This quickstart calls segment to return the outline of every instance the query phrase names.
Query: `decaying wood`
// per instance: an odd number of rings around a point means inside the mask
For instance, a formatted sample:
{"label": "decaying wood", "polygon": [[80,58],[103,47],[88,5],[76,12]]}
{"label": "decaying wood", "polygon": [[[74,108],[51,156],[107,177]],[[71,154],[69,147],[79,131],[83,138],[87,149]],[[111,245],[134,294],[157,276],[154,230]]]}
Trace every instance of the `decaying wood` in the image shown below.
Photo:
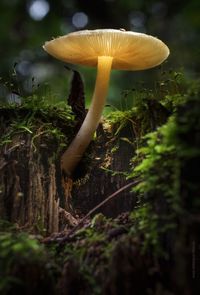
{"label": "decaying wood", "polygon": [[118,195],[125,190],[139,183],[139,180],[135,180],[137,181],[131,182],[129,183],[112,194],[104,199],[101,203],[96,206],[91,210],[75,225],[67,234],[64,238],[59,239],[59,242],[62,243],[66,242],[81,226],[83,226],[85,221],[100,208],[105,204],[116,196]]}
{"label": "decaying wood", "polygon": [[17,224],[21,227],[29,229],[34,232],[45,232],[50,233],[59,231],[59,209],[61,200],[64,195],[62,188],[60,173],[59,161],[55,162],[48,161],[51,159],[51,151],[48,151],[48,146],[38,147],[38,151],[33,147],[30,135],[21,134],[14,137],[11,143],[4,146],[0,151],[0,155],[2,163],[0,174],[0,213],[1,219],[6,219]]}
{"label": "decaying wood", "polygon": [[[130,161],[134,154],[135,150],[131,144],[120,139],[126,137],[133,141],[134,139],[132,129],[128,127],[123,130],[116,137],[106,124],[105,124],[99,126],[98,133],[98,138],[91,148],[93,149],[93,156],[90,164],[88,165],[85,176],[81,179],[73,184],[72,195],[72,201],[77,211],[85,214],[105,199],[105,195],[111,194],[127,184],[126,176],[124,173],[130,169]],[[134,193],[127,191],[122,191],[117,199],[111,201],[103,206],[100,211],[107,216],[115,217],[122,212],[129,211],[132,209],[135,203]],[[76,173],[80,174],[80,165],[77,169]],[[113,152],[113,148],[117,147],[117,151]]]}
{"label": "decaying wood", "polygon": [[[130,160],[134,156],[137,145],[135,139],[138,137],[137,130],[134,130],[132,122],[124,128],[118,133],[105,122],[98,127],[96,140],[89,147],[83,159],[78,166],[75,172],[73,183],[71,179],[64,179],[61,172],[60,161],[61,156],[58,152],[58,145],[53,136],[46,136],[41,133],[34,141],[34,144],[30,133],[21,132],[14,135],[11,142],[5,144],[0,147],[0,218],[16,223],[21,227],[25,227],[33,232],[37,232],[49,234],[61,230],[65,229],[67,225],[70,227],[76,225],[76,219],[69,213],[77,214],[81,216],[86,214],[93,208],[103,201],[106,195],[110,195],[127,184],[126,172],[130,170]],[[123,190],[117,199],[109,201],[100,210],[104,215],[113,217],[123,212],[132,210],[135,204],[135,197],[133,192]],[[7,126],[1,118],[1,132],[7,132]],[[5,116],[9,118],[9,111]],[[8,121],[12,121],[12,114]]]}
{"label": "decaying wood", "polygon": [[[81,179],[83,175],[81,162],[75,172],[79,176],[79,180],[73,184],[72,193],[72,198],[74,206],[77,211],[85,214],[98,204],[104,200],[105,195],[111,194],[127,184],[127,174],[132,168],[131,161],[138,147],[137,141],[141,138],[143,132],[147,133],[147,130],[142,130],[142,119],[134,118],[129,120],[129,124],[127,124],[119,131],[117,126],[109,126],[108,122],[103,122],[99,127],[97,131],[97,139],[91,148],[94,151],[92,159],[86,166],[85,176]],[[107,216],[114,217],[123,212],[130,211],[134,208],[136,201],[135,196],[133,192],[123,191],[118,198],[107,203],[102,207],[100,211]],[[169,114],[161,104],[154,100],[145,109],[148,120],[148,131],[153,131],[156,127],[165,122],[169,115]]]}
{"label": "decaying wood", "polygon": [[[112,176],[103,169],[103,165],[114,170],[127,170],[133,149],[126,143],[120,147],[120,152],[112,155],[110,149],[116,145],[116,141],[110,139],[111,133],[100,128],[98,139],[90,148],[92,151],[91,163],[84,163],[85,167],[90,167],[87,174],[82,174],[83,176],[72,185],[72,179],[64,180],[61,174],[59,162],[59,155],[56,161],[52,156],[55,149],[49,148],[52,143],[50,138],[48,143],[41,137],[37,146],[33,145],[30,134],[23,134],[15,135],[11,142],[0,149],[1,164],[0,177],[0,214],[2,219],[6,219],[34,232],[51,233],[57,232],[66,228],[66,226],[76,226],[76,219],[70,214],[73,205],[73,210],[83,214],[88,211],[102,201],[106,194],[114,192],[127,183],[125,176],[121,175]],[[116,201],[108,205],[106,214],[118,214],[118,212],[127,211],[131,202],[130,193],[124,194],[122,193],[120,201]],[[79,184],[85,180],[84,186]],[[83,167],[82,163],[79,168]]]}
{"label": "decaying wood", "polygon": [[[2,219],[6,219],[17,224],[21,227],[29,229],[34,232],[51,233],[59,231],[61,229],[65,228],[65,224],[72,226],[76,224],[76,219],[69,213],[71,204],[71,196],[72,180],[65,181],[63,186],[63,179],[61,176],[59,161],[59,155],[56,161],[52,156],[56,147],[50,148],[52,141],[48,138],[48,145],[42,137],[36,146],[32,143],[31,135],[22,133],[13,137],[12,142],[5,145],[0,149],[1,166],[0,175],[0,215]],[[90,171],[90,177],[101,177],[95,179],[95,186],[89,182],[84,184],[89,186],[88,191],[79,186],[79,196],[82,193],[86,201],[89,191],[101,195],[92,202],[85,209],[79,202],[79,212],[84,213],[84,210],[89,211],[90,207],[97,204],[102,196],[107,193],[107,187],[103,185],[106,173],[103,169],[96,170],[95,165],[100,162],[97,157],[101,157],[101,162],[105,160],[104,156],[107,152],[107,146],[105,142],[106,138],[101,135],[91,149],[94,149],[95,159],[89,166],[93,167],[98,173],[97,175]],[[117,188],[119,188],[123,183],[118,175],[110,179],[110,174],[107,179],[106,185],[111,182],[112,192]],[[115,159],[118,166],[125,160]],[[72,202],[74,203],[78,195],[73,193],[73,198]],[[104,152],[100,149],[100,145],[104,146]],[[117,184],[112,186],[112,182]],[[112,205],[112,210],[116,209]]]}

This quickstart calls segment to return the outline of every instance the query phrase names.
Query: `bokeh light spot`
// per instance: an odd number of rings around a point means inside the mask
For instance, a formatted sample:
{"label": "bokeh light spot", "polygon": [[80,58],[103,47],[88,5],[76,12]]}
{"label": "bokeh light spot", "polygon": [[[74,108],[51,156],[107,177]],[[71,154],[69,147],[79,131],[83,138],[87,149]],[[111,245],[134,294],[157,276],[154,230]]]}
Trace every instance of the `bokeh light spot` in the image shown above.
{"label": "bokeh light spot", "polygon": [[135,12],[131,12],[129,16],[130,23],[131,27],[132,30],[141,32],[145,32],[145,22],[146,18],[143,12],[139,11],[133,11]]}
{"label": "bokeh light spot", "polygon": [[37,21],[39,21],[43,19],[48,13],[50,9],[49,3],[45,0],[33,0],[28,8],[29,16],[30,14],[31,18]]}
{"label": "bokeh light spot", "polygon": [[17,64],[16,69],[19,74],[23,76],[25,76],[29,75],[30,71],[30,69],[31,63],[28,61],[26,60],[25,60],[21,61],[21,62]]}
{"label": "bokeh light spot", "polygon": [[81,28],[85,27],[88,23],[88,16],[83,12],[78,12],[74,14],[72,18],[72,24],[77,28]]}

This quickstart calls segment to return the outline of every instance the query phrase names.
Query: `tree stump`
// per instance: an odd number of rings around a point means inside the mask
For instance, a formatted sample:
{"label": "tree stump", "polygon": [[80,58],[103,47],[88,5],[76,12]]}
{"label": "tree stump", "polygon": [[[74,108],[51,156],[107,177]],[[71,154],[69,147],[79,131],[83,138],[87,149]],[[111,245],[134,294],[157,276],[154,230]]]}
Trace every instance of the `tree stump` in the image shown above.
{"label": "tree stump", "polygon": [[[0,218],[16,223],[21,227],[27,228],[32,232],[37,232],[49,234],[64,229],[66,224],[73,225],[77,222],[69,212],[85,214],[111,194],[128,183],[126,172],[130,169],[130,160],[134,155],[138,136],[135,132],[132,123],[126,125],[116,134],[116,129],[105,122],[98,127],[96,140],[90,146],[76,170],[71,193],[70,184],[63,182],[60,164],[60,158],[63,151],[60,147],[63,142],[70,141],[75,133],[75,122],[69,124],[65,114],[59,117],[57,109],[47,110],[44,117],[42,109],[33,114],[37,117],[34,132],[21,124],[15,132],[10,132],[11,128],[16,120],[25,122],[29,122],[33,115],[29,108],[27,117],[27,110],[3,108],[0,111],[0,126],[1,130],[0,145]],[[101,212],[110,217],[114,217],[123,212],[132,210],[135,204],[135,196],[130,190],[126,190],[101,208]],[[145,109],[149,122],[150,130],[167,118],[162,115],[162,120],[156,115],[162,112],[154,107],[154,113],[149,107]],[[133,119],[138,131],[142,128],[142,119],[137,120],[137,116]],[[61,136],[59,140],[53,128],[60,129]],[[51,125],[51,132],[46,132]],[[44,120],[47,125],[43,126]],[[72,193],[72,199],[69,198]]]}
{"label": "tree stump", "polygon": [[[34,232],[42,232],[43,230],[50,233],[59,231],[63,226],[59,225],[59,208],[69,211],[68,203],[65,200],[65,193],[63,189],[61,172],[60,167],[60,157],[55,152],[57,148],[53,138],[41,137],[37,144],[37,148],[33,145],[32,136],[25,133],[12,137],[12,142],[3,146],[0,150],[0,155],[1,159],[0,166],[0,213],[1,219],[5,219],[29,229]],[[118,151],[112,155],[111,150],[116,143],[116,141],[109,142],[109,133],[102,129],[101,134],[96,142],[92,144],[92,154],[94,157],[91,163],[88,163],[89,169],[85,177],[87,179],[89,174],[89,180],[82,184],[84,178],[78,179],[73,186],[72,195],[73,210],[77,211],[82,214],[87,212],[103,200],[107,196],[127,183],[126,177],[122,174],[117,174],[113,176],[105,171],[102,167],[107,165],[115,171],[126,171],[129,165],[129,161],[133,152],[132,147],[126,143],[120,143],[120,147]],[[133,205],[133,200],[128,192],[121,193],[120,197],[113,201],[103,208],[103,213],[108,216],[115,216],[121,212],[130,210]],[[79,168],[87,172],[87,168],[83,168],[84,164],[80,164]],[[125,156],[121,157],[124,152]]]}
{"label": "tree stump", "polygon": [[[24,107],[23,106],[5,107],[0,108],[0,218],[15,223],[20,227],[27,229],[32,232],[44,234],[48,234],[59,231],[62,222],[59,215],[63,213],[61,209],[68,210],[62,183],[62,179],[60,165],[60,156],[61,150],[60,145],[65,142],[72,132],[73,126],[69,118],[64,118],[62,112],[59,118],[59,110],[52,107],[48,109],[43,110],[39,108],[35,109]],[[66,130],[69,134],[64,134],[62,130]],[[63,116],[63,120],[59,119]]]}

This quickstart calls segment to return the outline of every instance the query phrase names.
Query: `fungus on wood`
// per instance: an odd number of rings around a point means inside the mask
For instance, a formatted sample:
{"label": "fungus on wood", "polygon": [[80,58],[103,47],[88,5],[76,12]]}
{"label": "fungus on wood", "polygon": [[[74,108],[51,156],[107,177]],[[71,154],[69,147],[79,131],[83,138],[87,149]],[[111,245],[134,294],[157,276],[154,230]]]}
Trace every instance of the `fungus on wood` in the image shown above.
{"label": "fungus on wood", "polygon": [[142,70],[154,67],[162,63],[169,56],[169,49],[162,41],[157,38],[141,33],[110,29],[101,29],[99,30],[85,30],[76,32],[57,38],[45,43],[43,47],[47,52],[56,58],[69,63],[95,67],[97,67],[97,74],[94,92],[89,110],[83,123],[77,134],[67,149],[62,156],[61,163],[62,170],[70,177],[72,174],[93,137],[94,133],[98,126],[105,103],[109,84],[111,69],[126,70]]}

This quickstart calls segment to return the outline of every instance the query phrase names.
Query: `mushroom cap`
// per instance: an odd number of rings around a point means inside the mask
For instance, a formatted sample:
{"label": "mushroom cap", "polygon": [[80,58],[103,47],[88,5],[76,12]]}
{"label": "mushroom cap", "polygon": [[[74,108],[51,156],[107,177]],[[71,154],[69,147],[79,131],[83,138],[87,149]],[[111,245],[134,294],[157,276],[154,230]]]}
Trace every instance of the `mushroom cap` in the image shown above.
{"label": "mushroom cap", "polygon": [[169,56],[169,49],[162,41],[155,37],[145,34],[136,32],[111,29],[100,29],[98,30],[84,30],[71,33],[46,42],[43,47],[48,53],[58,59],[69,63],[97,67],[98,57],[101,56],[109,56],[113,57],[112,69],[131,70],[139,70],[151,68],[160,64]]}

